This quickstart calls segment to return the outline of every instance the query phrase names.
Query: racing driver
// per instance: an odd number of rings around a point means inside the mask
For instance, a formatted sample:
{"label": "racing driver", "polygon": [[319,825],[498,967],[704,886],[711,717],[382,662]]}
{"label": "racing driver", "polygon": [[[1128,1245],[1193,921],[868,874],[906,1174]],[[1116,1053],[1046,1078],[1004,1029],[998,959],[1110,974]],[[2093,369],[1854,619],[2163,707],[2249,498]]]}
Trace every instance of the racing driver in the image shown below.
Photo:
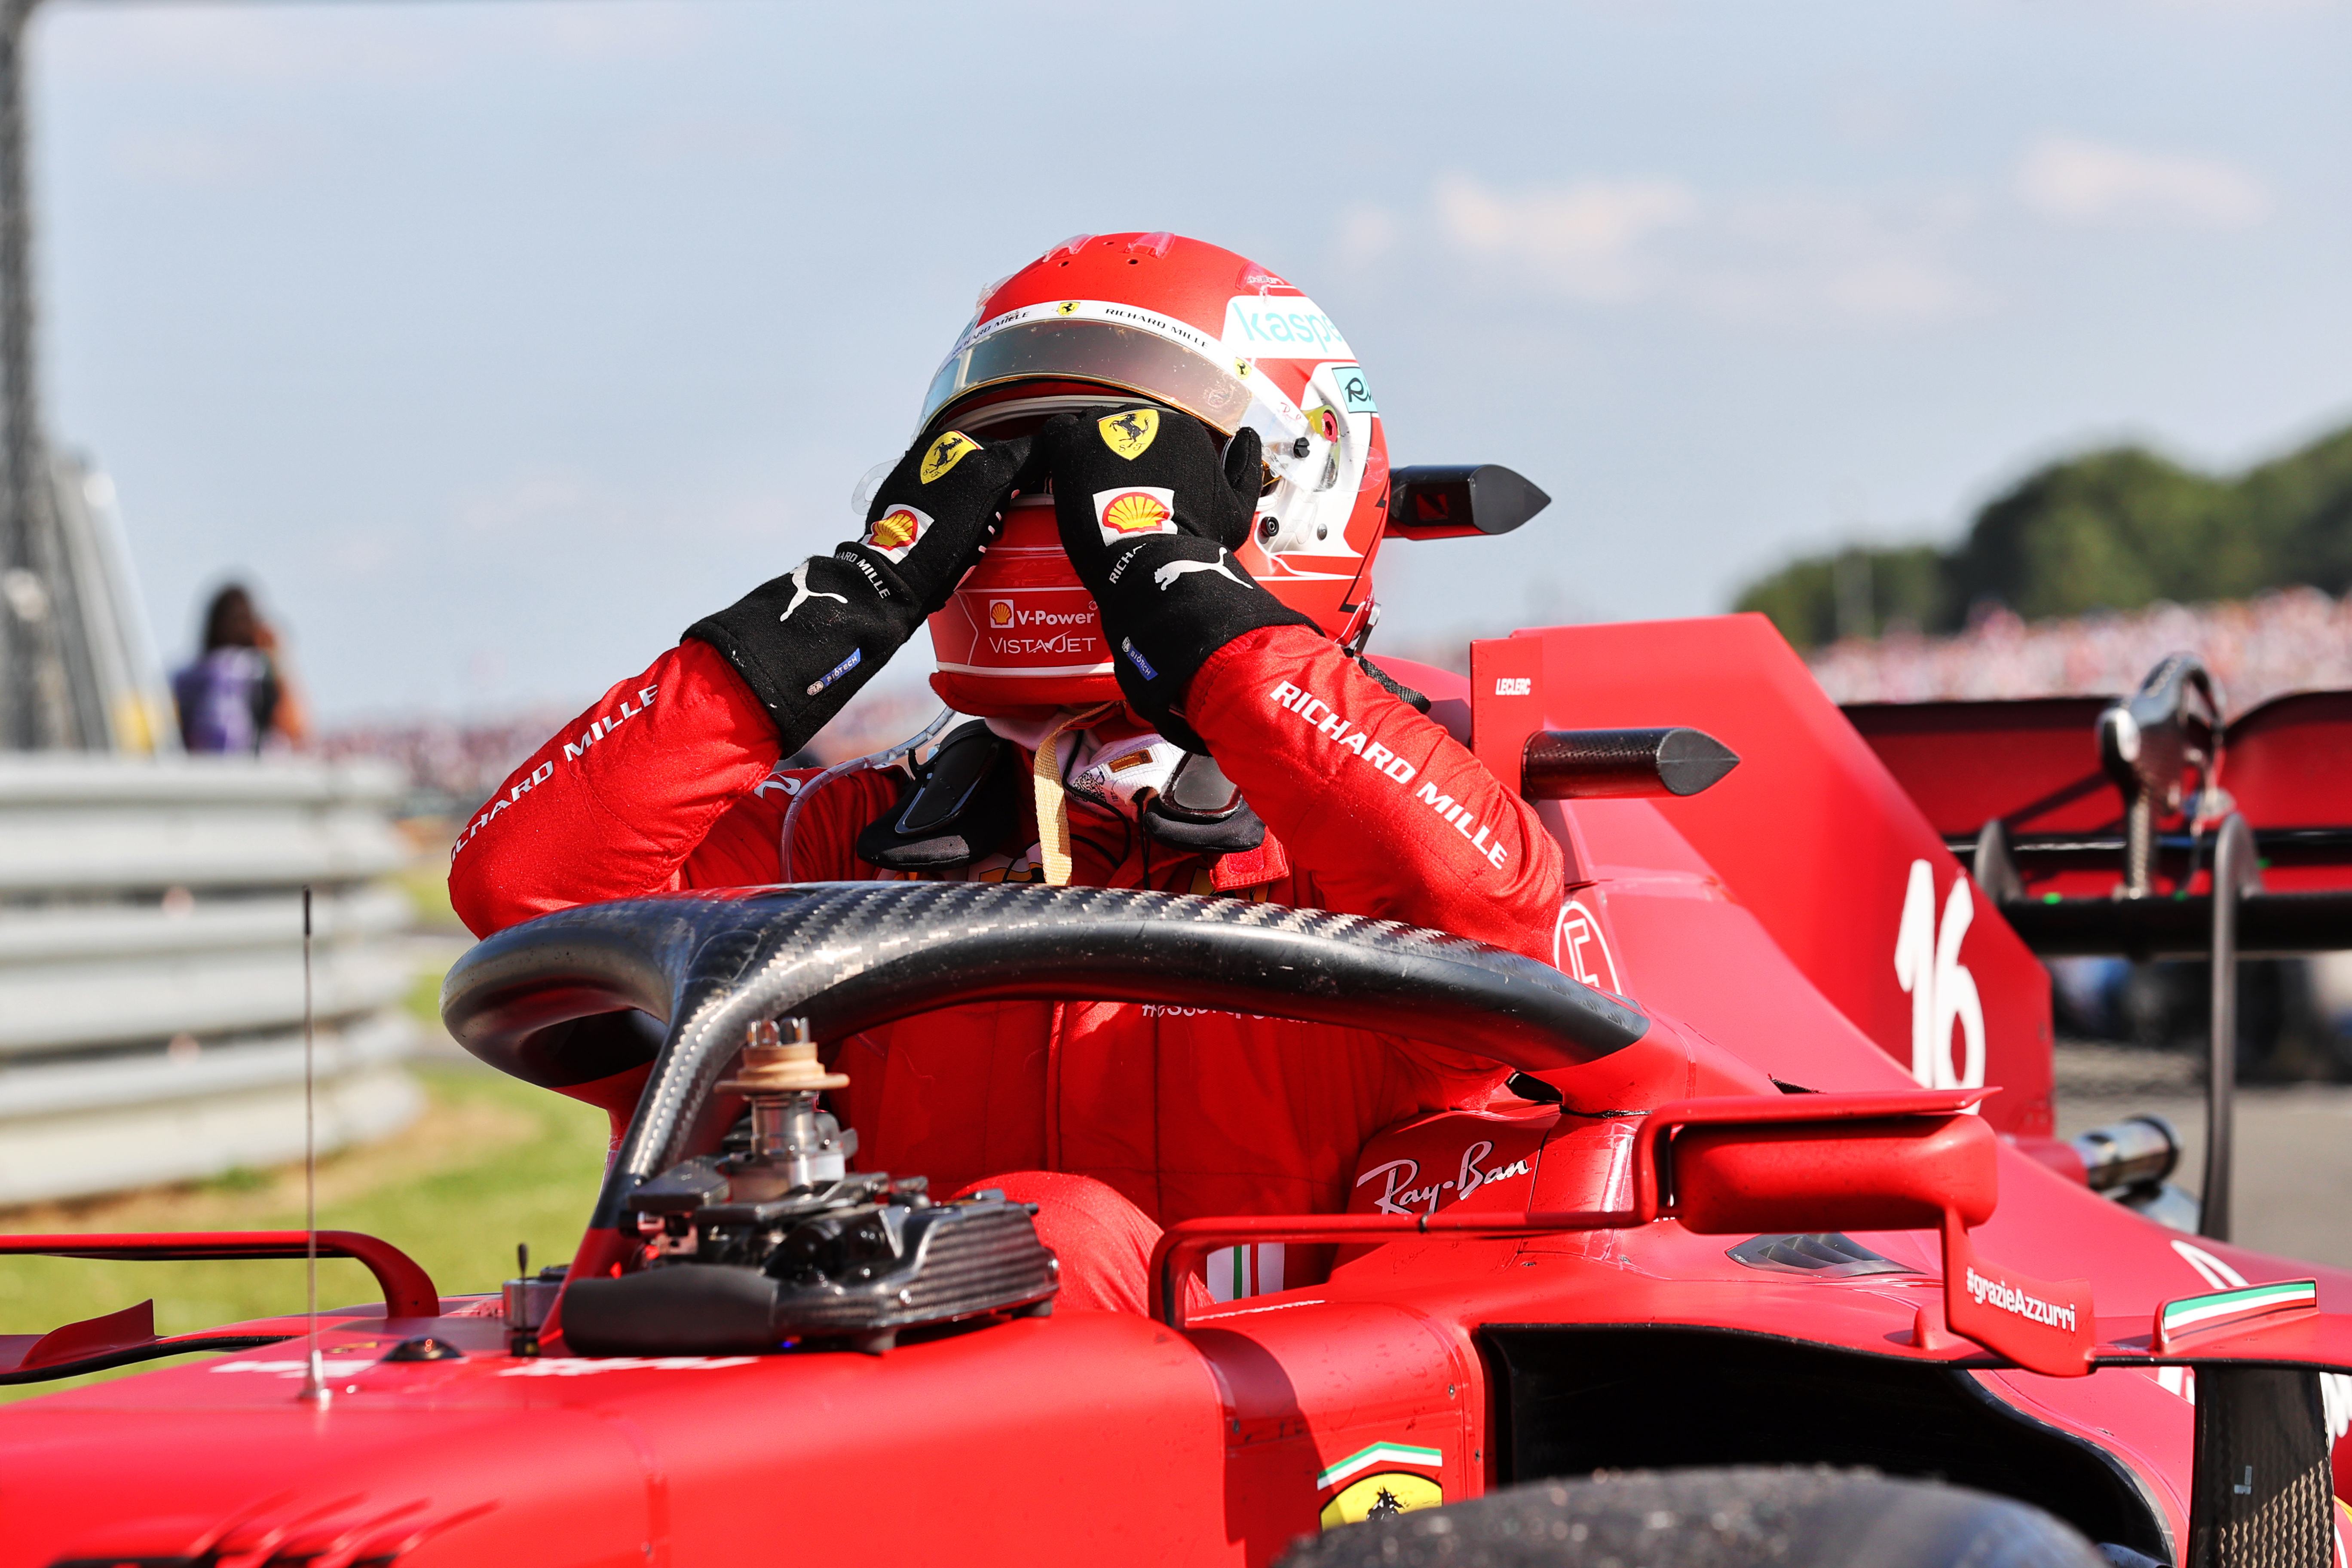
{"label": "racing driver", "polygon": [[[801,563],[688,627],[677,646],[617,684],[513,773],[457,840],[449,885],[456,908],[478,935],[577,903],[661,892],[810,879],[997,879],[1212,894],[1391,919],[1468,935],[1549,962],[1563,860],[1530,809],[1360,657],[1389,487],[1384,440],[1361,367],[1329,321],[1288,282],[1227,250],[1160,232],[1072,239],[991,289],[929,390],[914,445],[873,490],[860,537]],[[1160,1226],[1202,1215],[1341,1211],[1360,1145],[1382,1127],[1429,1110],[1486,1103],[1506,1073],[1481,1057],[1370,1031],[1171,1005],[994,1002],[946,1008],[832,1043],[838,1115],[859,1131],[861,1168],[928,1174],[935,1191],[994,1187],[1040,1205],[1039,1233],[1063,1259],[1063,1307],[1144,1310],[1146,1260]],[[784,765],[929,616],[939,693],[973,721],[949,734],[922,774],[868,770],[812,790],[817,771]],[[610,1079],[569,1089],[626,1118],[651,1053],[635,1035]],[[1234,1293],[1283,1288],[1265,1258]]]}

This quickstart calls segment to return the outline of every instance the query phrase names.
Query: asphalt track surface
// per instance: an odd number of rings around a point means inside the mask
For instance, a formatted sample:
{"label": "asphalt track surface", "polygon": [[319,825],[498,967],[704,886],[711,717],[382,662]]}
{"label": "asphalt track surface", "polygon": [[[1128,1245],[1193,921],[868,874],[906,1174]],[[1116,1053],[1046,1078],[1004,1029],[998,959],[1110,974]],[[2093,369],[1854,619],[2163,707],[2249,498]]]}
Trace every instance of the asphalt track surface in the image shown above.
{"label": "asphalt track surface", "polygon": [[[2243,1085],[2238,1089],[2232,1241],[2263,1251],[2352,1268],[2352,1085]],[[2166,1115],[2183,1137],[2184,1154],[2172,1179],[2193,1193],[2201,1186],[2205,1137],[2203,1096],[2185,1062],[2168,1063],[2158,1053],[2061,1047],[2058,1067],[2057,1120],[2061,1137],[2144,1111]]]}

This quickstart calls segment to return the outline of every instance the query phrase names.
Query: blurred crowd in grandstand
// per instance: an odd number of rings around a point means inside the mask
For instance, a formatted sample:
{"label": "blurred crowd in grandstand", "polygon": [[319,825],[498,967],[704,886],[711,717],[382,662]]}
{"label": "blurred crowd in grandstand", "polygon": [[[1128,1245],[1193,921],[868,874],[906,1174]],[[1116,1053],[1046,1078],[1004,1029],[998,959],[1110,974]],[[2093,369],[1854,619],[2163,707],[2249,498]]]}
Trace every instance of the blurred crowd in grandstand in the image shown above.
{"label": "blurred crowd in grandstand", "polygon": [[[2128,694],[2168,653],[2197,652],[2220,683],[2227,712],[2244,713],[2270,698],[2295,690],[2352,687],[2352,604],[2312,587],[2291,587],[2237,601],[2188,605],[2161,602],[2133,611],[2026,622],[2003,607],[1988,608],[1964,632],[1940,637],[1897,632],[1876,638],[1850,637],[1813,648],[1808,662],[1831,698],[1840,703]],[[2250,960],[2242,972],[2240,1071],[2250,1079],[2352,1079],[2352,954],[2329,954],[2315,960]],[[2120,958],[2074,958],[2053,962],[2056,1021],[2061,1037],[2162,1048],[2186,1059],[2204,1047],[2209,976],[2202,963],[2132,963]]]}
{"label": "blurred crowd in grandstand", "polygon": [[316,751],[329,759],[365,757],[388,762],[404,773],[412,788],[402,813],[414,816],[456,816],[485,799],[506,774],[550,736],[569,714],[552,710],[537,710],[488,721],[460,721],[440,717],[421,717],[353,723],[325,730],[317,739]]}
{"label": "blurred crowd in grandstand", "polygon": [[[1874,639],[1850,638],[1813,649],[1811,667],[1833,700],[1845,702],[2127,693],[2168,652],[2195,650],[2221,681],[2230,711],[2242,712],[2285,690],[2352,686],[2352,604],[2311,588],[2291,588],[2227,604],[2152,605],[2137,611],[2027,623],[2001,608],[1981,614],[1966,632],[1937,637],[1899,633]],[[570,717],[551,709],[479,723],[426,720],[346,726],[320,736],[318,748],[331,757],[362,755],[388,760],[405,770],[413,784],[404,812],[426,837],[466,816]],[[2241,1072],[2250,1079],[2352,1079],[2352,954],[2318,959],[2249,961],[2242,976]],[[2152,1047],[2188,1064],[2202,1048],[2208,977],[2203,964],[2080,958],[2053,963],[2056,1020],[2063,1037]],[[877,752],[918,731],[939,711],[936,699],[919,688],[864,694],[803,752],[803,762],[829,763]],[[1433,645],[1409,652],[1431,664],[1453,663]]]}
{"label": "blurred crowd in grandstand", "polygon": [[2128,694],[2163,657],[2176,651],[2196,651],[2219,682],[2228,710],[2240,713],[2288,690],[2352,687],[2352,599],[2339,600],[2315,588],[2295,586],[2234,602],[2186,605],[2161,602],[2130,613],[2105,613],[2027,623],[2005,608],[1990,607],[1966,631],[1948,637],[1895,633],[1876,638],[1848,638],[1815,649],[1809,659],[1814,673],[1832,700],[1841,703]]}
{"label": "blurred crowd in grandstand", "polygon": [[[2234,474],[2207,474],[2135,445],[2094,450],[2044,464],[1980,508],[1959,541],[1882,547],[1857,544],[1790,562],[1741,591],[1736,607],[1765,613],[1801,652],[1832,701],[1850,703],[2129,694],[2167,654],[2187,650],[2202,658],[2232,715],[2291,690],[2352,688],[2352,426]],[[431,720],[347,727],[320,738],[328,755],[369,754],[404,765],[415,784],[407,809],[422,837],[463,818],[566,720],[542,710],[485,724]],[[2352,953],[2248,962],[2242,972],[2241,1069],[2252,1078],[2352,1078]],[[2063,1036],[2136,1046],[2185,1058],[2201,1047],[2208,1009],[2204,965],[2084,958],[2054,963],[2056,1022]],[[914,687],[865,694],[811,744],[802,760],[825,764],[877,752],[919,731],[939,710],[929,691]],[[1466,637],[1414,641],[1393,631],[1374,652],[1466,673]]]}
{"label": "blurred crowd in grandstand", "polygon": [[[1810,665],[1831,698],[1840,703],[2128,693],[2166,654],[2197,651],[2221,683],[2229,710],[2240,713],[2284,691],[2352,686],[2352,604],[2311,588],[2290,588],[2236,602],[2189,605],[2159,604],[2137,611],[2027,623],[2003,608],[1990,609],[1967,631],[1945,637],[1896,633],[1874,639],[1849,638],[1814,649]],[[382,757],[404,769],[414,784],[413,815],[457,815],[481,800],[569,716],[544,709],[484,722],[424,719],[357,724],[333,730],[319,738],[325,755]],[[810,758],[827,763],[874,752],[920,729],[938,710],[928,692],[913,690],[863,697],[810,745]]]}

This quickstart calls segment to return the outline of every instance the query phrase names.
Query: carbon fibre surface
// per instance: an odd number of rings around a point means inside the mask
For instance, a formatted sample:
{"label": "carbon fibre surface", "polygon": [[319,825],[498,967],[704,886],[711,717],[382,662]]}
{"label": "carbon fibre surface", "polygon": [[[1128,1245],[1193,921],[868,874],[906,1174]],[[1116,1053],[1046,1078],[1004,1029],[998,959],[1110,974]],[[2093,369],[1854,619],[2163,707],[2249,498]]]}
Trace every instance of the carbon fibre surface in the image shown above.
{"label": "carbon fibre surface", "polygon": [[798,1013],[823,1040],[959,1002],[1055,997],[1227,1006],[1376,1030],[1475,1049],[1516,1068],[1543,1069],[1589,1061],[1639,1040],[1649,1022],[1638,1010],[1530,959],[1459,936],[1364,917],[1232,900],[1121,889],[891,882],[811,884],[622,900],[555,912],[494,935],[462,958],[444,984],[442,1011],[452,1034],[482,1060],[531,1081],[556,1087],[612,1072],[610,1061],[579,1064],[565,1054],[567,1021],[633,1007],[670,1020],[655,1070],[616,1159],[600,1215],[631,1186],[672,1163],[713,1130],[696,1123],[719,1113],[711,1089],[732,1061],[750,1022]]}

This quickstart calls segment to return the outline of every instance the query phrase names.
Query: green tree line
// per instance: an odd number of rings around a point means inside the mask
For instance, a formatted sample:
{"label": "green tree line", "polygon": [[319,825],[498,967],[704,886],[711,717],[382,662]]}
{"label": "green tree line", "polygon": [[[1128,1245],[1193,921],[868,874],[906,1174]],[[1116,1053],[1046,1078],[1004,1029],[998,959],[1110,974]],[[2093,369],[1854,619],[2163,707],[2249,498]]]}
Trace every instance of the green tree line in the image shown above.
{"label": "green tree line", "polygon": [[2269,588],[2308,584],[2339,595],[2352,586],[2352,426],[2231,477],[2203,474],[2137,446],[2099,450],[2046,465],[1982,508],[1958,546],[1854,547],[1798,560],[1745,588],[1735,608],[1763,612],[1800,648],[1903,626],[1932,633],[1960,629],[1979,606],[1996,602],[2029,619],[2134,609],[2160,599],[2186,603],[2241,597]]}

